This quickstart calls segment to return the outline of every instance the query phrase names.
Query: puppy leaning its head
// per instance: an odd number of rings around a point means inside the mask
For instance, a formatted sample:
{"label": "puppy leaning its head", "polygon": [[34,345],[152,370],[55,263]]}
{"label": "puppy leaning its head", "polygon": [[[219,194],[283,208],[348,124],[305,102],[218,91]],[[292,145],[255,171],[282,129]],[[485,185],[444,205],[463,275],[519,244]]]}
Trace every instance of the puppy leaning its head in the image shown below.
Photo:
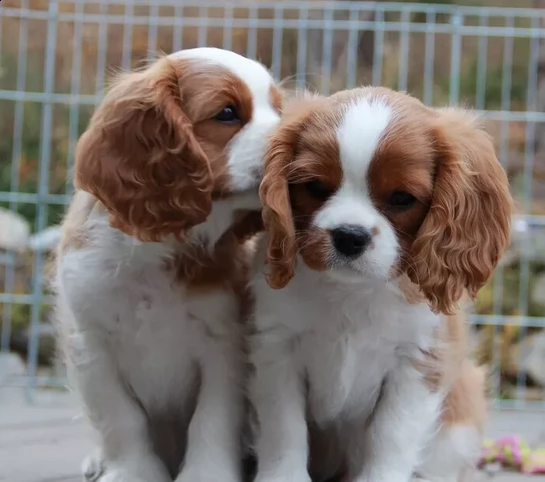
{"label": "puppy leaning its head", "polygon": [[[348,480],[406,482],[415,472],[427,479],[455,477],[473,464],[479,453],[479,426],[485,413],[481,372],[466,359],[463,322],[456,307],[465,293],[474,296],[491,274],[509,241],[511,204],[507,178],[496,157],[489,137],[479,129],[474,115],[460,109],[431,109],[407,95],[382,88],[359,88],[326,98],[308,97],[286,107],[285,117],[270,143],[261,191],[267,234],[261,243],[259,266],[267,259],[268,285],[258,269],[254,279],[256,302],[252,360],[256,368],[250,389],[260,425],[256,442],[260,471],[257,480],[307,480],[307,458],[316,481],[344,472]],[[307,443],[307,425],[310,430],[310,450]],[[436,434],[441,419],[446,425]]]}
{"label": "puppy leaning its head", "polygon": [[88,459],[83,470],[93,480],[103,471],[102,482],[143,482],[240,480],[241,434],[243,421],[241,309],[245,306],[246,267],[244,246],[238,241],[246,234],[233,226],[241,213],[259,206],[258,190],[268,133],[279,121],[281,94],[266,69],[256,62],[224,50],[205,48],[183,51],[159,59],[144,70],[118,76],[77,145],[75,171],[76,194],[63,225],[63,237],[59,247],[57,264],[58,320],[71,378],[82,398],[90,420],[99,435],[99,456]]}
{"label": "puppy leaning its head", "polygon": [[[93,194],[108,209],[112,226],[143,241],[159,241],[172,234],[181,235],[189,229],[207,221],[217,204],[238,194],[235,206],[256,207],[255,187],[260,177],[266,135],[278,120],[282,97],[266,70],[259,64],[231,52],[208,47],[175,53],[158,60],[142,72],[132,72],[118,77],[79,142],[76,155],[76,187]],[[219,215],[229,221],[223,212]],[[249,196],[239,196],[248,192]]]}

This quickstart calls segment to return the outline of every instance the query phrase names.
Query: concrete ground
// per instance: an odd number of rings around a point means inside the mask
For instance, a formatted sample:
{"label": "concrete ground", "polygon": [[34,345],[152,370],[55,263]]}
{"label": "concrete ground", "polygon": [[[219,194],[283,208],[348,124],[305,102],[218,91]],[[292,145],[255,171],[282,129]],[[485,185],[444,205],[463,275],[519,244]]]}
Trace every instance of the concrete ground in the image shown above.
{"label": "concrete ground", "polygon": [[[35,403],[31,405],[26,402],[20,388],[0,387],[0,482],[80,482],[79,466],[84,456],[90,452],[93,446],[90,432],[72,395],[61,392],[40,392]],[[545,445],[545,413],[500,411],[491,413],[487,435],[492,438],[505,434],[518,434],[530,443],[540,441]],[[480,482],[492,477],[495,482],[545,482],[545,476],[525,476],[500,470],[490,473],[480,473],[476,478]]]}

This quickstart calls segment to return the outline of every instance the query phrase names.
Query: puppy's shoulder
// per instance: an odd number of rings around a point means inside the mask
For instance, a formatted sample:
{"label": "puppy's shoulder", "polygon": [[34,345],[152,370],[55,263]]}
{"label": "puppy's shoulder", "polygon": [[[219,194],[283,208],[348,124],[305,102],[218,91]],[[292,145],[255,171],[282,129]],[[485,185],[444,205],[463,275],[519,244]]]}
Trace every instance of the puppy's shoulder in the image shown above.
{"label": "puppy's shoulder", "polygon": [[94,209],[104,210],[104,215],[107,215],[106,211],[96,198],[90,194],[81,190],[77,190],[61,225],[61,238],[57,250],[57,257],[62,256],[69,249],[73,249],[78,250],[83,249],[89,244],[89,237],[88,222]]}

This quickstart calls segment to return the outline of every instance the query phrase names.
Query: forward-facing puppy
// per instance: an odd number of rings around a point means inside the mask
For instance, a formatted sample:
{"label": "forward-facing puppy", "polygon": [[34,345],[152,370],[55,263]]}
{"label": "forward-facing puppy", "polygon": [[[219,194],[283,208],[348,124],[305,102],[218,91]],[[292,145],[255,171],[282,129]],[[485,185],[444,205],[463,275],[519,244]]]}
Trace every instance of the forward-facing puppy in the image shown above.
{"label": "forward-facing puppy", "polygon": [[[483,373],[467,359],[464,324],[458,305],[466,291],[472,297],[489,278],[509,241],[511,202],[506,175],[496,157],[491,142],[471,113],[458,109],[431,109],[407,95],[382,88],[361,88],[326,97],[305,98],[289,106],[270,144],[261,191],[266,232],[259,246],[253,282],[256,300],[251,355],[254,371],[249,390],[257,418],[258,482],[300,481],[336,479],[361,482],[407,482],[414,474],[428,480],[456,480],[473,467],[479,452],[480,431],[485,412]],[[266,264],[268,280],[262,275]]]}
{"label": "forward-facing puppy", "polygon": [[90,421],[99,434],[99,456],[88,465],[88,478],[103,474],[103,482],[193,482],[240,481],[241,437],[243,413],[241,310],[245,309],[247,255],[233,224],[245,210],[259,208],[258,188],[268,133],[278,122],[281,96],[264,66],[228,51],[204,48],[179,52],[159,59],[143,71],[124,74],[116,79],[77,145],[75,172],[76,195],[64,222],[57,267],[58,315],[69,374],[84,403]]}

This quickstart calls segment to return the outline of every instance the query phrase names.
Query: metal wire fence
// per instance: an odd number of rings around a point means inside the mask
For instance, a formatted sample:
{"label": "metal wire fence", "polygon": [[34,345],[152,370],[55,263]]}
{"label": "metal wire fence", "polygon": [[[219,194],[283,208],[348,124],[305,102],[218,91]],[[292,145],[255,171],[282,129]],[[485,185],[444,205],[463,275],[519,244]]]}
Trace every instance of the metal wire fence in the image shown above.
{"label": "metal wire fence", "polygon": [[481,112],[496,143],[499,158],[508,171],[519,208],[514,225],[512,246],[492,281],[482,290],[472,317],[476,355],[490,367],[491,397],[496,405],[523,408],[531,406],[545,407],[545,146],[545,33],[542,10],[532,9],[350,1],[239,1],[43,0],[5,0],[0,3],[0,206],[6,222],[0,220],[0,279],[1,351],[18,351],[26,359],[24,373],[10,375],[0,362],[0,391],[2,386],[25,385],[30,396],[37,387],[63,386],[64,378],[48,341],[51,297],[45,284],[60,218],[72,192],[69,176],[76,141],[97,104],[112,69],[128,69],[159,53],[206,45],[226,48],[262,61],[288,87],[312,86],[325,94],[362,84],[380,84],[411,92],[429,105],[466,104]]}

